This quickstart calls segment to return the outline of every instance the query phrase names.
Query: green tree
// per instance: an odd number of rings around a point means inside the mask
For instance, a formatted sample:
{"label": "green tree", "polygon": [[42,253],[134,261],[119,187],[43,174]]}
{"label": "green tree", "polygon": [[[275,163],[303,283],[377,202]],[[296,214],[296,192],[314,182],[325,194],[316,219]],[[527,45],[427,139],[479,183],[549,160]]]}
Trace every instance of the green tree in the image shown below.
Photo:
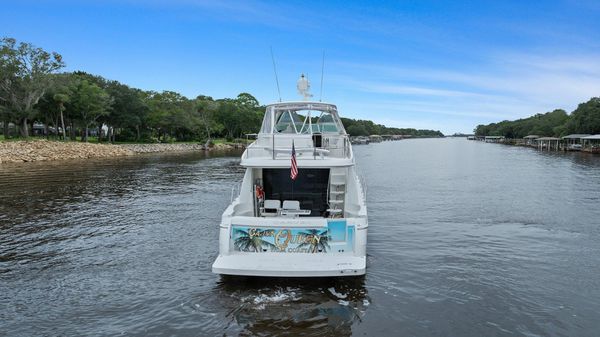
{"label": "green tree", "polygon": [[62,131],[62,137],[64,141],[66,138],[66,131],[64,119],[65,104],[70,101],[69,100],[69,95],[66,93],[56,93],[53,97],[53,99],[56,103],[58,107],[59,111],[61,127]]}
{"label": "green tree", "polygon": [[595,97],[584,103],[579,104],[576,110],[574,110],[566,126],[566,130],[570,133],[591,134],[600,134],[600,97]]}
{"label": "green tree", "polygon": [[51,76],[52,80],[52,84],[38,102],[36,108],[39,112],[36,118],[37,121],[43,121],[48,131],[49,125],[52,124],[58,133],[59,127],[61,130],[62,138],[66,140],[66,134],[64,113],[71,94],[70,89],[70,85],[72,82],[72,74],[68,73],[64,73],[60,74],[54,74]]}
{"label": "green tree", "polygon": [[111,134],[114,138],[114,134],[112,131],[114,128],[131,130],[135,136],[134,141],[140,141],[142,132],[147,123],[149,111],[149,107],[147,103],[144,99],[145,95],[141,90],[132,88],[116,81],[109,81],[106,86],[106,92],[112,97],[112,104],[110,110],[110,114],[103,116],[100,120],[109,126],[109,142]]}
{"label": "green tree", "polygon": [[160,93],[156,92],[148,92],[146,100],[149,108],[148,117],[148,125],[157,132],[159,141],[162,135],[162,141],[167,141],[167,135],[173,136],[178,130],[198,127],[199,123],[197,120],[193,123],[185,118],[190,116],[190,110],[193,110],[193,103],[185,97],[176,92],[170,91],[164,91]]}
{"label": "green tree", "polygon": [[364,125],[360,124],[354,124],[346,128],[347,133],[352,136],[368,136],[369,134],[366,129]]}
{"label": "green tree", "polygon": [[444,135],[440,131],[428,130],[417,130],[413,128],[402,128],[386,127],[385,125],[377,124],[369,120],[358,120],[346,118],[341,118],[343,125],[349,135],[356,136],[364,136],[377,134],[382,135],[402,135],[416,137],[443,137]]}
{"label": "green tree", "polygon": [[558,109],[544,114],[539,114],[526,118],[513,121],[504,121],[497,123],[493,123],[486,125],[478,125],[474,131],[476,136],[503,136],[507,138],[522,138],[528,135],[553,136],[561,136],[565,131],[565,125],[569,119],[568,113],[561,109]]}
{"label": "green tree", "polygon": [[20,126],[21,137],[29,137],[28,125],[32,118],[36,115],[35,106],[46,91],[51,85],[51,74],[65,66],[60,54],[54,52],[50,53],[40,48],[35,47],[31,44],[22,42],[17,45],[16,40],[11,38],[2,38],[0,42],[0,99],[5,107],[5,112],[12,112],[11,116]]}
{"label": "green tree", "polygon": [[254,109],[259,107],[259,103],[257,99],[255,97],[248,93],[240,93],[237,97],[237,102],[242,106],[246,107],[250,109]]}
{"label": "green tree", "polygon": [[231,99],[222,99],[217,101],[218,103],[218,107],[215,113],[215,119],[223,125],[226,133],[226,138],[230,140],[234,139],[234,135],[238,134],[239,129],[243,122],[243,116],[235,100]]}
{"label": "green tree", "polygon": [[195,100],[197,114],[204,128],[206,135],[206,139],[205,146],[208,147],[211,142],[211,136],[214,132],[218,132],[222,131],[222,127],[216,122],[215,117],[215,113],[218,109],[218,105],[211,97],[200,95]]}
{"label": "green tree", "polygon": [[97,122],[100,117],[105,116],[109,114],[109,110],[112,104],[112,98],[101,88],[95,84],[90,82],[86,79],[79,79],[71,89],[72,93],[70,104],[72,111],[78,118],[84,130],[82,141],[88,141],[89,127]]}

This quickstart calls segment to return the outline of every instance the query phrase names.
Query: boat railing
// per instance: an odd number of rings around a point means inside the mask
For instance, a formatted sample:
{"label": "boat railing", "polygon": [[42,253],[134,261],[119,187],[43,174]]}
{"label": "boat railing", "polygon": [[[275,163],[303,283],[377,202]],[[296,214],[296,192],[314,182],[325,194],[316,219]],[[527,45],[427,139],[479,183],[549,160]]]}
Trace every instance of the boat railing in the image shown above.
{"label": "boat railing", "polygon": [[242,183],[241,182],[232,186],[231,191],[230,203],[232,203],[234,199],[235,199],[239,196],[241,191],[241,187]]}
{"label": "boat railing", "polygon": [[246,159],[255,158],[260,158],[277,160],[282,159],[291,159],[292,143],[296,153],[296,159],[303,159],[320,160],[332,158],[343,159],[347,159],[352,157],[351,145],[347,135],[322,135],[320,141],[320,146],[315,146],[315,141],[311,135],[266,134],[258,136],[257,140],[247,147],[244,155]]}
{"label": "boat railing", "polygon": [[367,194],[367,185],[366,176],[360,171],[357,172],[357,176],[362,192],[362,196],[363,200],[361,200],[366,202]]}

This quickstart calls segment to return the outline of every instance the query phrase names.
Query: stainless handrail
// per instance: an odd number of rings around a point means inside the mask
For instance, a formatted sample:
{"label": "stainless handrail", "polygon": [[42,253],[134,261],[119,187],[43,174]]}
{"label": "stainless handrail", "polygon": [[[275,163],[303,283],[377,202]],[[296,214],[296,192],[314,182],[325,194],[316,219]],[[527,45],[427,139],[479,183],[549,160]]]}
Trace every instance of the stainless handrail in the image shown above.
{"label": "stainless handrail", "polygon": [[235,196],[239,196],[241,191],[241,187],[242,183],[238,183],[240,184],[233,185],[231,191],[230,203],[232,203],[234,199]]}
{"label": "stainless handrail", "polygon": [[[257,158],[269,156],[272,160],[283,159],[289,159],[289,156],[278,157],[278,154],[287,149],[288,142],[290,142],[290,138],[285,137],[288,135],[278,135],[272,134],[269,138],[269,145],[265,144],[264,137],[261,145],[255,141],[246,148],[245,158]],[[335,135],[329,137],[327,136],[323,137],[323,145],[320,149],[331,151],[325,155],[326,158],[350,158],[352,154],[349,139],[347,135]],[[314,146],[307,146],[306,139],[299,143],[304,143],[305,146],[299,146],[296,143],[296,147],[297,154],[303,152],[317,150]],[[285,142],[286,146],[282,147],[281,149],[277,148],[277,142],[276,138],[281,138],[281,140]],[[331,145],[333,140],[337,139],[336,145]],[[320,159],[320,156],[313,156],[313,159]],[[308,159],[308,157],[302,157],[302,159]],[[291,145],[289,149],[291,156]],[[270,151],[270,157],[268,154]]]}

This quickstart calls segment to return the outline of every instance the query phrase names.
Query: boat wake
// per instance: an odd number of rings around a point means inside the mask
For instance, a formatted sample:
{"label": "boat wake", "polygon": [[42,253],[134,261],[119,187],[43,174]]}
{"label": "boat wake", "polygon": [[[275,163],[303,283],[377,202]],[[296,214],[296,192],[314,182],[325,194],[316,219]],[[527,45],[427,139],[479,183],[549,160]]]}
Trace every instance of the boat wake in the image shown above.
{"label": "boat wake", "polygon": [[302,297],[299,293],[299,289],[289,287],[285,289],[270,290],[266,292],[259,291],[259,293],[245,296],[240,299],[243,304],[251,304],[255,308],[259,310],[264,310],[267,305],[274,304],[280,304],[285,303],[299,301]]}

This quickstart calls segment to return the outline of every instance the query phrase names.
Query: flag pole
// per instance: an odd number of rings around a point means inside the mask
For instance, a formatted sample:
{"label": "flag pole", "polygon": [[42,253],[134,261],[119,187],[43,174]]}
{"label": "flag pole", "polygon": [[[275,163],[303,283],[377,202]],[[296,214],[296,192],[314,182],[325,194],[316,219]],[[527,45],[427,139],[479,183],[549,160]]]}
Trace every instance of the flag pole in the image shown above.
{"label": "flag pole", "polygon": [[295,147],[294,141],[292,138],[291,164],[290,171],[290,177],[292,181],[291,184],[291,189],[292,199],[294,199],[294,189],[295,181],[297,177],[298,173],[298,170],[296,158]]}
{"label": "flag pole", "polygon": [[[293,155],[292,161],[296,160],[295,159],[295,151],[294,140],[292,140],[292,157]],[[294,191],[295,179],[292,179],[292,200],[294,200]],[[292,165],[293,167],[293,164]]]}

